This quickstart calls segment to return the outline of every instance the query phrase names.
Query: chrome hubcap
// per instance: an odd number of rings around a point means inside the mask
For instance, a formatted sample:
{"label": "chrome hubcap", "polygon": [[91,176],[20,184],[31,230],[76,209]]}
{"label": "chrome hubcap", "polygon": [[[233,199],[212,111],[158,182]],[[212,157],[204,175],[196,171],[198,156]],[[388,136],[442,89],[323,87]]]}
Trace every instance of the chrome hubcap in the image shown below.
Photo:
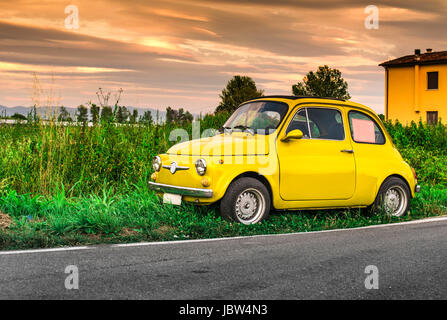
{"label": "chrome hubcap", "polygon": [[401,216],[404,212],[404,211],[407,206],[408,199],[406,194],[402,187],[398,186],[392,186],[386,193],[384,199],[384,207],[386,212],[394,216]]}
{"label": "chrome hubcap", "polygon": [[263,213],[265,209],[265,200],[262,194],[258,190],[250,188],[242,192],[238,197],[235,205],[235,209],[237,216],[242,223],[246,224],[250,224],[255,223],[259,220]]}

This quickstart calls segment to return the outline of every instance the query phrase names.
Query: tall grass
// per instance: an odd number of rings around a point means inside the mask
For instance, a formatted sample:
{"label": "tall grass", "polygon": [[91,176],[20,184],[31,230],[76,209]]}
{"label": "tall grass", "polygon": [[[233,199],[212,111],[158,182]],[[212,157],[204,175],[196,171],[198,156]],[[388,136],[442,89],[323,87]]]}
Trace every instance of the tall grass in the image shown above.
{"label": "tall grass", "polygon": [[[0,126],[0,136],[2,141],[0,147],[0,184],[7,185],[20,194],[28,193],[47,196],[55,194],[58,188],[63,187],[71,197],[83,194],[99,194],[105,184],[118,193],[122,192],[128,185],[148,180],[151,173],[151,160],[154,155],[166,151],[175,141],[169,141],[169,134],[176,126],[166,124],[146,126],[141,126],[105,124],[100,126],[75,126],[28,124],[19,124],[11,126]],[[428,126],[421,123],[405,127],[398,123],[393,124],[389,122],[385,124],[394,141],[404,157],[416,170],[421,181],[428,184],[447,184],[447,130],[445,125]],[[215,116],[207,115],[201,122],[201,130],[220,127],[226,119],[225,115]],[[191,135],[191,123],[182,125]]]}

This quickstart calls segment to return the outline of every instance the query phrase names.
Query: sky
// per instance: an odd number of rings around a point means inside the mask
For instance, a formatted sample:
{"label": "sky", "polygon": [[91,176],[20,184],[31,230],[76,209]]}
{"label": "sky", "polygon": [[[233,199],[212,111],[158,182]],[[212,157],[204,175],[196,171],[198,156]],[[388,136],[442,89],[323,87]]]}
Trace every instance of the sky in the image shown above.
{"label": "sky", "polygon": [[[8,106],[51,105],[59,104],[70,107],[98,101],[96,93],[99,88],[114,95],[119,89],[123,89],[120,104],[142,108],[148,107],[163,110],[168,106],[187,109],[194,113],[213,111],[219,102],[219,94],[231,77],[238,74],[252,77],[265,94],[291,94],[291,86],[301,80],[307,72],[326,64],[341,71],[348,84],[352,100],[369,106],[378,112],[384,112],[384,70],[378,64],[389,59],[413,53],[415,48],[431,48],[435,51],[447,50],[447,5],[446,1],[395,0],[383,1],[343,0],[213,0],[175,1],[131,0],[127,1],[107,0],[71,0],[67,1],[33,0],[0,1],[0,105]],[[370,4],[378,7],[378,29],[365,28],[365,20],[371,13],[364,10]],[[75,6],[78,11],[78,28],[73,28],[75,12],[66,6]]]}

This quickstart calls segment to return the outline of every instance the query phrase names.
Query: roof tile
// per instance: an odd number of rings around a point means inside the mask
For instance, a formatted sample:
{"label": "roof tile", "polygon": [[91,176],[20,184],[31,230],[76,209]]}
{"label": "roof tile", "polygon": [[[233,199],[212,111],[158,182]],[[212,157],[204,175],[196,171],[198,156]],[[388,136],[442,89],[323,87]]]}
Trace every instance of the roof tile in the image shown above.
{"label": "roof tile", "polygon": [[429,64],[436,64],[443,63],[447,64],[447,51],[440,51],[438,52],[422,53],[418,56],[414,55],[409,55],[398,58],[381,63],[379,66],[387,67],[400,66],[410,66],[418,64],[422,65]]}

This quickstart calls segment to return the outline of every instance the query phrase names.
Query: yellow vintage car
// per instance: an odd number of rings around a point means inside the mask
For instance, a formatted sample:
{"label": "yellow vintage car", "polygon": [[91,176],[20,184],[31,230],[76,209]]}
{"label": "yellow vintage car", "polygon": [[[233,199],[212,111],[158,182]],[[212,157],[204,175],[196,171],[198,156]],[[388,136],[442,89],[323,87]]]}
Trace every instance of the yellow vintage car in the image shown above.
{"label": "yellow vintage car", "polygon": [[403,159],[376,113],[369,108],[357,103],[337,99],[293,96],[266,96],[243,103],[231,116],[215,136],[192,140],[175,145],[165,153],[155,157],[153,161],[154,172],[148,186],[162,196],[165,202],[178,205],[183,201],[199,204],[219,203],[221,215],[228,219],[246,224],[257,223],[267,218],[271,209],[288,210],[381,207],[390,215],[401,216],[407,212],[411,198],[420,190],[415,172]]}

